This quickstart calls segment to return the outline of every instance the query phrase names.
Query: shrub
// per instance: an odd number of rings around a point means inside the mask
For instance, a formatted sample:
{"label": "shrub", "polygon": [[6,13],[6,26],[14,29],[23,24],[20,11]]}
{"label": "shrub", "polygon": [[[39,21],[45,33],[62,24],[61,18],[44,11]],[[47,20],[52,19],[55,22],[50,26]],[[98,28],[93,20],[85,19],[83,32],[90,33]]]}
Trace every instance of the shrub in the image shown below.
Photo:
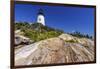
{"label": "shrub", "polygon": [[19,23],[15,23],[15,29],[18,30],[16,29],[20,29],[24,32],[24,36],[28,37],[29,38],[35,42],[46,39],[59,36],[62,32],[63,34],[63,31],[56,29],[46,26],[41,25],[43,24],[38,23],[30,24],[26,22],[22,23],[23,22]]}

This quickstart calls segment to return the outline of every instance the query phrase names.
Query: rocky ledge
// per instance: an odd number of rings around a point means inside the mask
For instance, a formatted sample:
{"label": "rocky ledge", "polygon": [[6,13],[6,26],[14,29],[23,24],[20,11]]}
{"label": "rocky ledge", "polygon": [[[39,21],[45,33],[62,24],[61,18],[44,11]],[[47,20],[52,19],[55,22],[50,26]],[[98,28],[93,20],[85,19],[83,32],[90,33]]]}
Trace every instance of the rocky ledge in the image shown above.
{"label": "rocky ledge", "polygon": [[70,63],[75,62],[73,63],[82,62],[94,61],[94,41],[90,39],[84,38],[80,38],[74,37],[70,35],[66,34],[63,34],[58,37],[50,38],[51,39],[42,40],[38,42],[36,42],[32,44],[24,46],[18,49],[15,49],[15,65],[28,65],[43,64],[50,64],[54,63],[52,64],[61,63]]}

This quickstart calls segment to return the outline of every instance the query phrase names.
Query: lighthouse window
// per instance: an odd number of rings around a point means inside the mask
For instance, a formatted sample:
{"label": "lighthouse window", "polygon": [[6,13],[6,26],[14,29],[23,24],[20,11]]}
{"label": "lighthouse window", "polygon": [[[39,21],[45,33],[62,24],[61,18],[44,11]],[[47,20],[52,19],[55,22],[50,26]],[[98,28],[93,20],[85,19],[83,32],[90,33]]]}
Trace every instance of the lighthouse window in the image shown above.
{"label": "lighthouse window", "polygon": [[40,21],[41,21],[40,17],[39,20]]}

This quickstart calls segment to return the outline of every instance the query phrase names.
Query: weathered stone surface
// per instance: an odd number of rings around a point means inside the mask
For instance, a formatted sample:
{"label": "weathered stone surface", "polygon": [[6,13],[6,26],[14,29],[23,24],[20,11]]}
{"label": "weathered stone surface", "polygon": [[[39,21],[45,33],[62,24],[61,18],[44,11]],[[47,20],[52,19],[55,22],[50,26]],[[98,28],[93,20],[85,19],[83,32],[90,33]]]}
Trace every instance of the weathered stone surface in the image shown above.
{"label": "weathered stone surface", "polygon": [[58,37],[60,38],[67,41],[72,40],[77,42],[85,46],[92,46],[90,45],[94,46],[94,41],[86,38],[81,38],[75,37],[71,35],[67,34],[63,34]]}
{"label": "weathered stone surface", "polygon": [[[40,41],[30,45],[24,46],[19,49],[15,49],[15,65],[30,65],[41,64],[45,64],[60,63],[67,63],[78,62],[93,61],[94,59],[94,44],[92,40],[83,38],[78,38],[68,35],[68,39],[67,36],[64,35],[64,39],[62,38],[63,36],[52,38]],[[79,41],[74,43],[66,42],[66,40],[70,40],[72,39],[75,40]],[[69,38],[70,37],[72,38]]]}
{"label": "weathered stone surface", "polygon": [[33,43],[33,41],[31,39],[24,36],[22,35],[25,33],[20,30],[16,30],[15,33],[15,42],[14,40],[15,44],[14,42],[15,46],[23,45],[27,45]]}
{"label": "weathered stone surface", "polygon": [[76,40],[74,39],[76,38],[71,35],[67,34],[63,34],[58,37],[61,38],[64,40]]}

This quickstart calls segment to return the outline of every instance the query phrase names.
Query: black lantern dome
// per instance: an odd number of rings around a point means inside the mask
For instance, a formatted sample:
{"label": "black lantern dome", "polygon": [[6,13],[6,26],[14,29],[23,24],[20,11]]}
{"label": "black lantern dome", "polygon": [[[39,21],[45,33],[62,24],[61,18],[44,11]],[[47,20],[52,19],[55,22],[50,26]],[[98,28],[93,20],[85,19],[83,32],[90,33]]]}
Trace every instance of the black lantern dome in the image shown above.
{"label": "black lantern dome", "polygon": [[43,9],[39,9],[38,16],[39,14],[44,15],[43,11],[44,13]]}

